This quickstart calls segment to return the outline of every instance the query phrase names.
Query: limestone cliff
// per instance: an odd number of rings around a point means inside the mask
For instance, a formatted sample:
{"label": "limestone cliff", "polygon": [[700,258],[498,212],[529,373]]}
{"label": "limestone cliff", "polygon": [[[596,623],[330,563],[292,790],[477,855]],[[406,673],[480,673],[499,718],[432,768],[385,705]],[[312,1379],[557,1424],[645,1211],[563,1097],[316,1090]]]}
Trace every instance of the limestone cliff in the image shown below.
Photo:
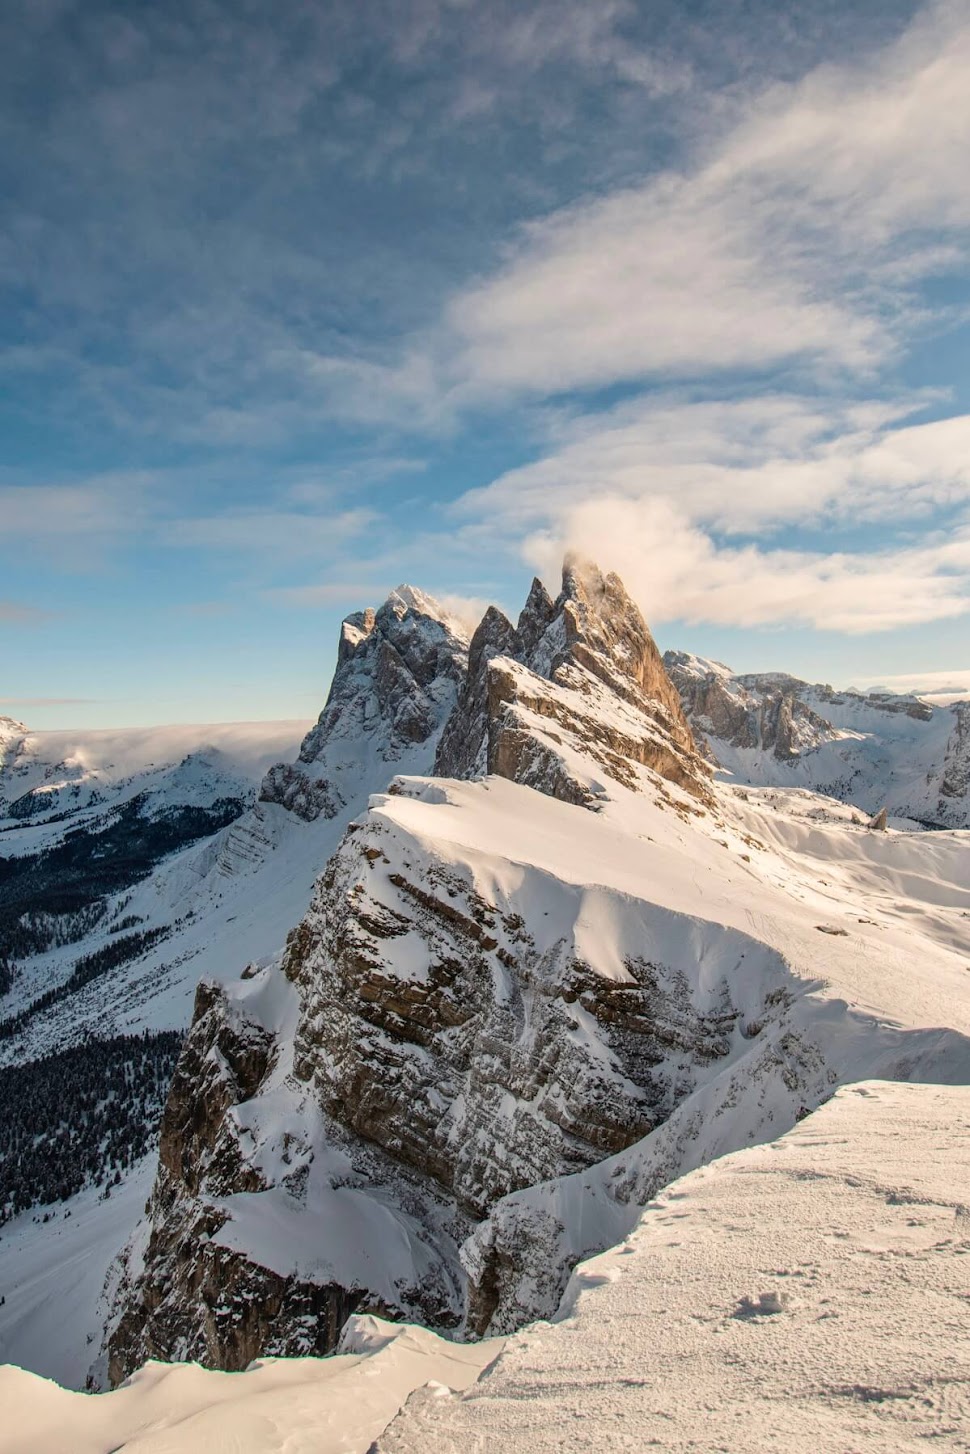
{"label": "limestone cliff", "polygon": [[609,781],[635,789],[659,778],[673,783],[699,801],[709,801],[708,770],[697,752],[677,695],[642,616],[616,575],[603,575],[593,564],[569,558],[564,566],[561,592],[554,602],[537,579],[515,627],[494,607],[487,613],[471,642],[467,680],[439,744],[434,771],[445,778],[494,773],[571,802],[591,806],[608,793]]}
{"label": "limestone cliff", "polygon": [[297,763],[276,765],[266,775],[260,792],[261,801],[277,803],[306,820],[334,816],[354,797],[360,776],[374,759],[390,767],[427,743],[432,754],[436,738],[452,708],[465,675],[468,644],[463,628],[434,598],[409,586],[397,587],[379,609],[353,613],[342,622],[335,675],[321,717],[303,741]]}

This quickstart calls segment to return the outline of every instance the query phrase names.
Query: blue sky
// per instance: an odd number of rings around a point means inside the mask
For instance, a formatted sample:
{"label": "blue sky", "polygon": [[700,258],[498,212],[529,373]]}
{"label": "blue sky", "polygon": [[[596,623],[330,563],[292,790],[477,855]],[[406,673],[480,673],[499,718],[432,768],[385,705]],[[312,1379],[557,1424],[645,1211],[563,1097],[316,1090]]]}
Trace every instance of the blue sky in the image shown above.
{"label": "blue sky", "polygon": [[535,570],[554,584],[563,549],[578,546],[625,576],[663,645],[685,645],[745,669],[778,668],[837,683],[970,684],[970,85],[970,15],[965,4],[664,0],[355,0],[7,1],[0,26],[0,709],[40,727],[315,716],[327,687],[338,620],[406,579],[478,610],[487,599],[517,610]]}

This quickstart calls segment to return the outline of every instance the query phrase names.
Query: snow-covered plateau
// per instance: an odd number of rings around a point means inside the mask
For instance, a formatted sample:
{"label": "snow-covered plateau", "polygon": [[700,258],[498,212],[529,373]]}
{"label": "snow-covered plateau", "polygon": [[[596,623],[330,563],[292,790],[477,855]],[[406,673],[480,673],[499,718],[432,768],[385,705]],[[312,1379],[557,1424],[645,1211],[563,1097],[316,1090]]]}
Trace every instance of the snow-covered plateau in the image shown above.
{"label": "snow-covered plateau", "polygon": [[[258,792],[227,794],[228,764],[190,750],[164,771],[197,783],[170,843],[139,767],[130,761],[131,799],[89,802],[66,830],[56,811],[16,813],[0,846],[2,882],[27,895],[39,872],[78,891],[59,916],[32,904],[6,919],[19,954],[0,1008],[0,1055],[32,1133],[0,1148],[9,1217],[0,1236],[0,1355],[27,1368],[3,1371],[0,1395],[22,1439],[0,1450],[237,1450],[760,1449],[967,1448],[970,1286],[970,762],[964,705],[832,691],[778,676],[739,679],[717,664],[658,649],[619,580],[572,560],[555,601],[537,581],[516,624],[491,607],[473,638],[429,597],[406,586],[344,624],[329,701],[295,757],[266,752]],[[79,876],[71,834],[79,828],[86,858],[141,855],[127,881]],[[48,1112],[67,1082],[84,1098],[86,1139]],[[188,1025],[159,1129],[157,1088]],[[118,1134],[126,1113],[139,1131],[126,1155]],[[219,824],[217,802],[244,800]]]}

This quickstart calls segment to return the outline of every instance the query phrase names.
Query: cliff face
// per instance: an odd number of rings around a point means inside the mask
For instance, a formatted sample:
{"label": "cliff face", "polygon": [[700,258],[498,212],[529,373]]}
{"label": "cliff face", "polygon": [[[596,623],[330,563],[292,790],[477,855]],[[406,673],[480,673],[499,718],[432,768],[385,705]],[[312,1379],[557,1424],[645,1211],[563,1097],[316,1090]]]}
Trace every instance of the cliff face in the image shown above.
{"label": "cliff face", "polygon": [[734,674],[727,666],[686,653],[669,651],[663,660],[697,740],[710,759],[739,781],[755,786],[799,786],[850,802],[872,817],[886,807],[890,813],[937,827],[962,827],[970,824],[970,750],[967,745],[968,703],[937,707],[914,696],[834,690],[829,684],[813,685],[783,673]]}
{"label": "cliff face", "polygon": [[537,579],[515,627],[493,607],[472,639],[466,683],[439,743],[435,771],[440,776],[462,778],[492,772],[570,802],[591,806],[608,794],[610,781],[635,789],[648,785],[638,770],[675,784],[700,802],[709,801],[708,770],[697,753],[678,698],[642,616],[615,575],[604,575],[590,563],[570,559],[564,567],[561,593],[554,602]]}
{"label": "cliff face", "polygon": [[729,669],[684,652],[667,652],[663,660],[687,718],[714,758],[721,744],[770,755],[780,762],[789,762],[825,742],[836,740],[840,736],[836,728],[802,699],[808,684],[782,673],[733,677]]}
{"label": "cliff face", "polygon": [[510,1192],[586,1168],[638,1141],[661,1123],[706,1070],[731,1053],[739,1013],[725,977],[698,992],[691,944],[656,947],[643,905],[515,864],[516,813],[531,813],[536,788],[581,836],[585,816],[569,805],[600,806],[616,793],[644,793],[679,821],[711,805],[708,778],[650,634],[618,579],[569,563],[556,602],[536,582],[516,627],[491,609],[472,640],[467,676],[450,628],[394,598],[381,611],[347,619],[332,696],[300,756],[305,767],[328,763],[311,790],[327,803],[341,796],[333,746],[367,731],[385,752],[436,730],[443,704],[455,702],[441,739],[435,770],[451,779],[490,774],[458,800],[474,825],[506,777],[515,803],[499,812],[498,849],[458,848],[408,824],[409,805],[442,813],[459,785],[401,778],[350,829],[318,882],[308,914],[291,936],[283,961],[225,990],[204,987],[167,1110],[146,1252],[130,1262],[109,1346],[113,1382],[148,1357],[196,1357],[214,1366],[239,1367],[261,1351],[330,1351],[343,1317],[353,1308],[390,1312],[444,1328],[481,1323],[482,1296],[471,1291],[459,1249]]}
{"label": "cliff face", "polygon": [[451,711],[465,675],[469,643],[461,625],[431,597],[411,587],[401,585],[379,609],[353,613],[342,624],[336,669],[327,701],[317,723],[304,739],[297,763],[276,765],[266,775],[260,793],[261,801],[277,803],[306,820],[335,816],[355,795],[360,775],[375,759],[390,766],[429,743],[429,764],[436,737]]}

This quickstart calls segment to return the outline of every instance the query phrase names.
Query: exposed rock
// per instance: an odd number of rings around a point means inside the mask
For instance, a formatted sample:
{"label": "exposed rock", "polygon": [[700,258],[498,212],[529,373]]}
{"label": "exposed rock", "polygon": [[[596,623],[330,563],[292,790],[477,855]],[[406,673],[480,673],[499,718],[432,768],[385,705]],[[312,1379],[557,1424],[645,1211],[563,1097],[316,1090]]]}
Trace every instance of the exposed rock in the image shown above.
{"label": "exposed rock", "polygon": [[[565,937],[522,911],[530,897],[478,884],[476,867],[415,839],[376,807],[351,828],[318,883],[310,911],[291,937],[283,970],[296,992],[297,1020],[271,1032],[251,1009],[262,992],[260,972],[226,993],[203,990],[167,1112],[145,1267],[133,1269],[109,1348],[113,1380],[148,1356],[185,1357],[232,1368],[255,1351],[306,1346],[296,1307],[322,1309],[316,1346],[331,1347],[338,1313],[360,1305],[448,1328],[470,1312],[458,1249],[496,1204],[518,1189],[580,1170],[637,1142],[667,1117],[704,1068],[728,1054],[737,1017],[725,979],[694,999],[690,943],[682,965],[650,956],[645,933],[605,978],[581,945],[587,894],[539,877],[532,892],[561,901],[555,921],[576,925]],[[594,803],[610,781],[694,804],[708,796],[707,775],[649,632],[618,579],[570,561],[555,603],[537,580],[516,627],[493,607],[473,637],[466,681],[462,643],[416,593],[396,593],[383,609],[345,621],[334,688],[296,768],[269,773],[267,791],[306,816],[343,796],[333,774],[313,776],[341,742],[381,727],[382,752],[436,730],[453,702],[438,754],[438,773],[459,777],[491,772],[570,803]],[[232,1212],[264,1197],[291,1218],[321,1216],[357,1187],[398,1229],[378,1254],[364,1233],[331,1274],[316,1267],[312,1279],[265,1265]],[[442,789],[405,779],[389,789],[404,794]]]}
{"label": "exposed rock", "polygon": [[880,831],[886,831],[888,826],[888,811],[884,806],[877,814],[872,817],[868,825],[871,830]]}
{"label": "exposed rock", "polygon": [[950,709],[954,724],[946,746],[939,790],[941,799],[939,806],[941,817],[945,821],[950,818],[953,809],[960,801],[965,802],[970,792],[970,702],[958,702]]}
{"label": "exposed rock", "polygon": [[781,673],[733,677],[728,668],[682,652],[668,651],[662,659],[689,721],[715,760],[719,743],[773,755],[778,761],[790,761],[824,742],[838,738],[838,731],[802,699],[800,693],[807,689],[807,684]]}
{"label": "exposed rock", "polygon": [[891,814],[916,820],[930,827],[970,827],[970,702],[938,707],[913,696],[836,690],[830,684],[813,685],[785,673],[735,674],[722,664],[685,653],[668,651],[663,659],[702,751],[739,782],[757,786],[800,786],[856,805],[872,818],[884,805]]}
{"label": "exposed rock", "polygon": [[[601,948],[582,929],[605,891],[569,887],[532,870],[513,891],[485,892],[471,863],[428,846],[396,823],[392,795],[350,831],[320,881],[310,911],[290,940],[282,972],[296,991],[298,1022],[274,1042],[249,1004],[272,993],[282,971],[265,971],[226,991],[204,988],[167,1109],[147,1254],[123,1291],[124,1311],[111,1337],[109,1366],[113,1383],[149,1356],[234,1368],[261,1352],[332,1351],[340,1318],[356,1308],[479,1332],[502,1300],[503,1278],[490,1255],[481,1278],[468,1279],[458,1250],[511,1192],[582,1171],[638,1142],[667,1119],[693,1087],[745,1046],[727,975],[743,960],[745,941],[719,931],[706,952],[705,988],[696,983],[694,930],[686,931],[676,963],[649,954],[653,934],[669,937],[663,914],[632,902],[617,904],[641,953],[628,953],[608,976],[588,956]],[[344,1277],[286,1275],[244,1250],[246,1231],[231,1221],[235,1206],[249,1216],[264,1197],[272,1225],[317,1224],[323,1253],[347,1193],[379,1204],[386,1229],[377,1246],[370,1216],[361,1217],[354,1250],[342,1249]],[[522,1275],[521,1246],[507,1277]],[[549,918],[572,930],[549,936]],[[281,1080],[274,1054],[293,1067]],[[415,1268],[415,1241],[423,1245],[421,1272]]]}
{"label": "exposed rock", "polygon": [[561,592],[555,603],[536,579],[516,627],[494,608],[488,612],[471,643],[468,677],[455,710],[442,735],[434,769],[439,776],[468,777],[493,772],[571,802],[594,805],[606,789],[588,769],[592,763],[608,778],[635,789],[643,785],[638,768],[644,767],[702,801],[708,799],[707,770],[698,755],[678,697],[643,618],[616,575],[605,576],[592,564],[569,558],[564,566]]}
{"label": "exposed rock", "polygon": [[392,766],[416,748],[427,744],[429,766],[439,731],[451,711],[465,676],[468,645],[463,627],[433,598],[407,585],[394,590],[380,609],[353,613],[342,622],[335,674],[323,713],[303,742],[297,764],[278,764],[266,774],[260,790],[260,801],[281,805],[307,821],[333,817],[354,797],[365,765],[375,758]]}

